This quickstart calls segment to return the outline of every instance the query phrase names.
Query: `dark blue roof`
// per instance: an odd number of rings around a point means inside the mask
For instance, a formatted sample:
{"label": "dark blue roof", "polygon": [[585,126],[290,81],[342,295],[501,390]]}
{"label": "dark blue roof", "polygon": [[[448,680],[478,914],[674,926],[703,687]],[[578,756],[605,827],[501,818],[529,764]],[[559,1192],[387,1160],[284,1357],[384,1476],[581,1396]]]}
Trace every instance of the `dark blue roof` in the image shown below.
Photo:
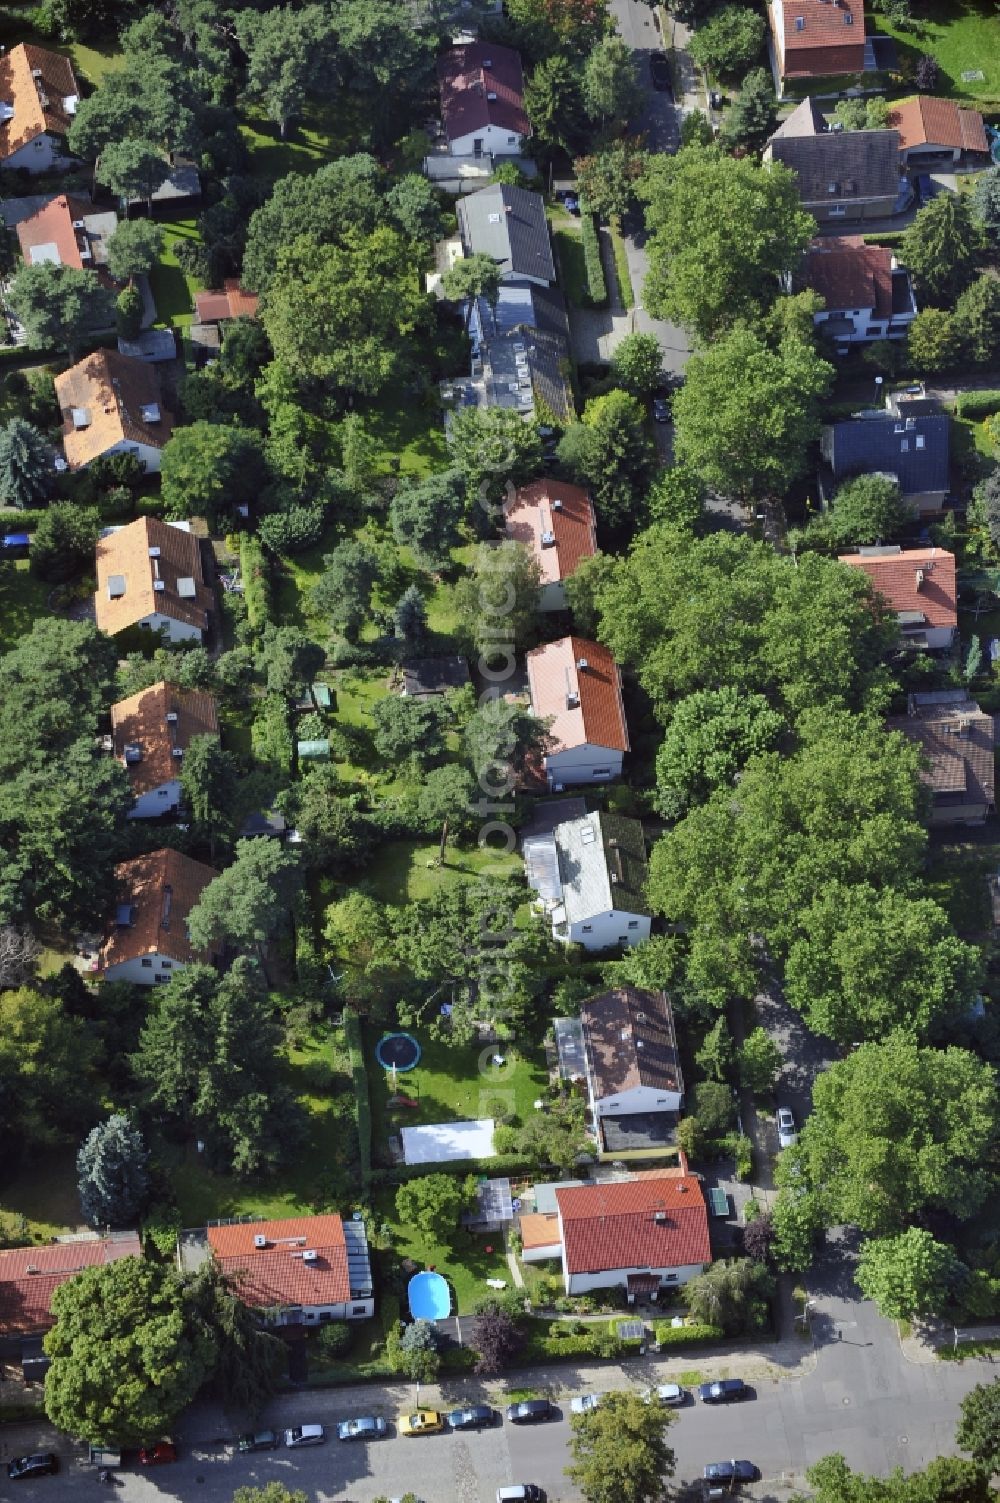
{"label": "dark blue roof", "polygon": [[887,472],[897,475],[902,494],[932,491],[946,491],[949,487],[949,418],[940,415],[899,418],[889,415],[854,419],[832,424],[831,466],[838,481],[862,473]]}

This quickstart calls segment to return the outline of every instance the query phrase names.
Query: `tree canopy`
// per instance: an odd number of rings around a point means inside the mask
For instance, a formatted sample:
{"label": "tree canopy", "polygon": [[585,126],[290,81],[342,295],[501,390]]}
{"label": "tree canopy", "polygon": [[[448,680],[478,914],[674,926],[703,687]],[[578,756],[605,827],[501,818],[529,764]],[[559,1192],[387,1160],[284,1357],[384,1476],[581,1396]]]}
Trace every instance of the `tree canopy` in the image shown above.
{"label": "tree canopy", "polygon": [[570,1465],[564,1469],[587,1503],[664,1503],[668,1496],[668,1480],[674,1472],[675,1456],[666,1439],[673,1416],[669,1409],[645,1402],[637,1392],[608,1392],[597,1408],[571,1418]]}

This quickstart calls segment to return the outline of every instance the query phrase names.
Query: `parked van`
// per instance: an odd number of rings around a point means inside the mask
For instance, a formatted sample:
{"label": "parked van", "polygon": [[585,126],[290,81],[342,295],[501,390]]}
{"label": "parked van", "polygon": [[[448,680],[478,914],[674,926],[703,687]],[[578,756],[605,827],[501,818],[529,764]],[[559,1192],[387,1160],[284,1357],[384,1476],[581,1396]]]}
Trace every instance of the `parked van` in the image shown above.
{"label": "parked van", "polygon": [[536,1485],[523,1483],[504,1486],[497,1489],[496,1498],[496,1503],[544,1503],[545,1495],[543,1490]]}

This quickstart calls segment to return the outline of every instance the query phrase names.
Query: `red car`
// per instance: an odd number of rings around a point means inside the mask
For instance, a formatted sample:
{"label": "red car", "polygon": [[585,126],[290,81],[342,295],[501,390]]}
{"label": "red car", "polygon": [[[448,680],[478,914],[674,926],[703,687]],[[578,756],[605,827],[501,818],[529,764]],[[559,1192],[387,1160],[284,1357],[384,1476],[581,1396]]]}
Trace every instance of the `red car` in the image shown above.
{"label": "red car", "polygon": [[149,1447],[144,1447],[139,1450],[139,1463],[146,1466],[163,1463],[171,1463],[177,1461],[177,1453],[176,1448],[171,1442],[163,1441]]}

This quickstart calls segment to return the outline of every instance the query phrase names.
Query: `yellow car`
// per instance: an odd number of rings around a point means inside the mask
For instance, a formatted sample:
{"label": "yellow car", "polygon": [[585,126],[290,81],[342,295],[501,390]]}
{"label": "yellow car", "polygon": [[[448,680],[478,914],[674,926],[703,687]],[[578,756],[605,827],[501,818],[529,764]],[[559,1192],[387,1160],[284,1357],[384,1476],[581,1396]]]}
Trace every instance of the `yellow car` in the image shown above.
{"label": "yellow car", "polygon": [[400,1434],[406,1436],[417,1436],[432,1433],[438,1433],[444,1430],[445,1424],[443,1415],[436,1411],[419,1411],[415,1413],[399,1416],[398,1429]]}

